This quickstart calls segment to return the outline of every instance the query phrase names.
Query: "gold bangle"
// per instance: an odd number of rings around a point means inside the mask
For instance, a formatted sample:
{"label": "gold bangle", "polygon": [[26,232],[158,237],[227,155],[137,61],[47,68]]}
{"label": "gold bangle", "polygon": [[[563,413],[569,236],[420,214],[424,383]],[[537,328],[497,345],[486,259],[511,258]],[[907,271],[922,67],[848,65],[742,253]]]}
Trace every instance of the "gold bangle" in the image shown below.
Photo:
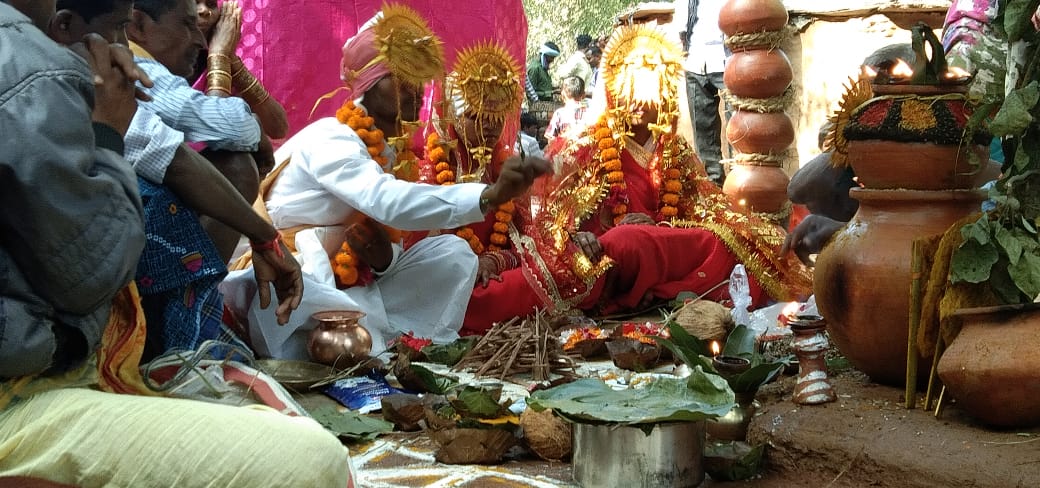
{"label": "gold bangle", "polygon": [[207,57],[208,59],[211,58],[223,58],[229,60],[231,63],[233,58],[227,55],[220,53],[209,53]]}
{"label": "gold bangle", "polygon": [[225,70],[217,69],[209,69],[208,72],[207,77],[224,76],[231,80],[231,73]]}
{"label": "gold bangle", "polygon": [[233,84],[239,91],[243,91],[247,89],[257,82],[256,78],[247,70],[243,70],[232,75],[232,80]]}
{"label": "gold bangle", "polygon": [[229,96],[231,95],[231,91],[223,86],[219,86],[218,84],[209,84],[207,87],[207,92],[214,91],[219,91],[224,93]]}

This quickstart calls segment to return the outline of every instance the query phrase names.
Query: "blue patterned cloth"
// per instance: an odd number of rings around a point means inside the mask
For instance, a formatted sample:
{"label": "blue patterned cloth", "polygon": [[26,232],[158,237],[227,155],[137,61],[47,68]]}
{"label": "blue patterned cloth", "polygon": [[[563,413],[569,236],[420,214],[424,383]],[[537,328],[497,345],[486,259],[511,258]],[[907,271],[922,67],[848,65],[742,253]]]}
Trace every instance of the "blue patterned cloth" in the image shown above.
{"label": "blue patterned cloth", "polygon": [[144,210],[147,242],[136,272],[136,281],[141,294],[148,326],[149,353],[162,354],[175,349],[194,350],[205,340],[214,340],[235,344],[248,349],[223,322],[223,296],[216,288],[228,271],[214,244],[204,230],[196,214],[167,189],[138,178]]}

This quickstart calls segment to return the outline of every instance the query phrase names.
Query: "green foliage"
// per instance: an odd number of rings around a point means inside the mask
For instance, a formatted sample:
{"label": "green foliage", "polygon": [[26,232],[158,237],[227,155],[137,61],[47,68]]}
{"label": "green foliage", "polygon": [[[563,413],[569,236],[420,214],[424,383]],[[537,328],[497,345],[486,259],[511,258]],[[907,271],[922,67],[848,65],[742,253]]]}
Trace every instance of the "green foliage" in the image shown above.
{"label": "green foliage", "polygon": [[[961,229],[962,243],[954,252],[951,259],[950,278],[951,283],[986,283],[1001,300],[1008,303],[1032,301],[1040,292],[1040,245],[1036,225],[1040,212],[1040,51],[1036,34],[1030,18],[1040,4],[1040,0],[1010,0],[1000,6],[1000,14],[996,22],[997,35],[976,47],[978,55],[972,59],[983,60],[981,73],[1006,73],[1006,84],[1013,88],[1004,96],[1001,92],[986,91],[986,99],[999,103],[999,109],[986,126],[990,132],[1003,139],[1006,158],[1002,176],[989,197],[996,207]],[[986,123],[985,118],[971,117],[969,131]],[[1009,55],[1001,57],[995,47],[1003,47]],[[982,79],[992,85],[994,80]]]}
{"label": "green foliage", "polygon": [[371,440],[381,434],[393,431],[393,424],[380,419],[361,415],[354,411],[349,410],[341,412],[336,407],[326,406],[315,409],[312,413],[312,417],[327,430],[337,436],[357,440]]}
{"label": "green foliage", "polygon": [[609,34],[614,21],[618,14],[628,8],[641,2],[637,0],[524,0],[523,5],[527,16],[529,33],[527,46],[528,58],[532,57],[540,45],[547,41],[553,41],[563,50],[562,57],[566,56],[575,49],[575,37],[580,34],[588,34],[594,38]]}
{"label": "green foliage", "polygon": [[614,390],[599,379],[583,379],[545,390],[534,392],[528,400],[528,405],[538,411],[550,408],[568,420],[582,422],[604,422],[624,424],[649,424],[673,421],[696,421],[723,416],[733,408],[735,397],[722,378],[705,372],[699,367],[695,367],[689,378],[663,377],[655,378],[647,387]]}
{"label": "green foliage", "polygon": [[423,347],[422,352],[425,355],[429,362],[441,364],[448,366],[453,366],[461,360],[473,347],[478,339],[474,336],[470,336],[461,338],[449,344],[433,344]]}
{"label": "green foliage", "polygon": [[474,417],[487,419],[500,417],[506,413],[509,403],[503,404],[499,404],[497,396],[487,389],[479,386],[467,385],[456,392],[456,398],[451,400],[451,404],[459,415],[466,417]]}
{"label": "green foliage", "polygon": [[458,386],[458,380],[449,376],[438,374],[422,366],[410,363],[409,367],[419,380],[428,392],[436,394],[446,394],[454,389]]}

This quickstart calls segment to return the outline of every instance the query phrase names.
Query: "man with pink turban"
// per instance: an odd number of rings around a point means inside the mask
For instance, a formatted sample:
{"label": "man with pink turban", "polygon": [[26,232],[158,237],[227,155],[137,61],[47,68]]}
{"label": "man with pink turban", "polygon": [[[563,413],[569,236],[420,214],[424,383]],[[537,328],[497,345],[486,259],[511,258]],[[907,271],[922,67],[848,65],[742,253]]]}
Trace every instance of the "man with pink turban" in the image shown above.
{"label": "man with pink turban", "polygon": [[304,271],[305,291],[303,301],[290,323],[279,327],[273,314],[260,308],[248,271],[235,272],[224,283],[230,307],[239,317],[248,319],[251,344],[261,356],[307,359],[307,336],[317,323],[309,315],[328,310],[362,310],[366,315],[360,322],[373,336],[373,354],[382,351],[387,341],[408,330],[442,344],[457,339],[476,275],[477,260],[466,242],[453,235],[435,236],[404,250],[397,230],[416,231],[457,227],[484,220],[487,211],[525,192],[535,179],[549,169],[545,160],[513,158],[506,162],[495,185],[472,183],[444,186],[422,185],[398,179],[391,172],[406,167],[413,155],[405,149],[418,116],[424,84],[445,75],[441,42],[409,7],[390,4],[365,25],[344,46],[340,72],[349,98],[334,116],[316,121],[287,141],[275,155],[280,164],[261,185],[262,207],[296,253]]}

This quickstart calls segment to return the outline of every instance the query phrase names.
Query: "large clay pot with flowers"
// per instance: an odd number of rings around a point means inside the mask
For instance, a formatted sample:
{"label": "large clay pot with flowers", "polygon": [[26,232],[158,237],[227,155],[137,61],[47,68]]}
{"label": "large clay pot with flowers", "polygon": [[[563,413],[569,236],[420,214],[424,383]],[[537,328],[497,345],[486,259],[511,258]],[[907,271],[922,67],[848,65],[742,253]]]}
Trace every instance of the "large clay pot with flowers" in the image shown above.
{"label": "large clay pot with flowers", "polygon": [[[818,256],[814,273],[814,290],[821,315],[827,318],[829,334],[838,348],[855,367],[880,383],[900,386],[905,383],[908,338],[909,302],[911,279],[911,246],[914,239],[943,233],[956,221],[979,209],[985,193],[976,190],[930,191],[893,190],[876,190],[853,188],[850,194],[860,202],[859,210],[845,228],[837,234]],[[927,361],[918,361],[922,369],[917,377],[927,378]]]}

